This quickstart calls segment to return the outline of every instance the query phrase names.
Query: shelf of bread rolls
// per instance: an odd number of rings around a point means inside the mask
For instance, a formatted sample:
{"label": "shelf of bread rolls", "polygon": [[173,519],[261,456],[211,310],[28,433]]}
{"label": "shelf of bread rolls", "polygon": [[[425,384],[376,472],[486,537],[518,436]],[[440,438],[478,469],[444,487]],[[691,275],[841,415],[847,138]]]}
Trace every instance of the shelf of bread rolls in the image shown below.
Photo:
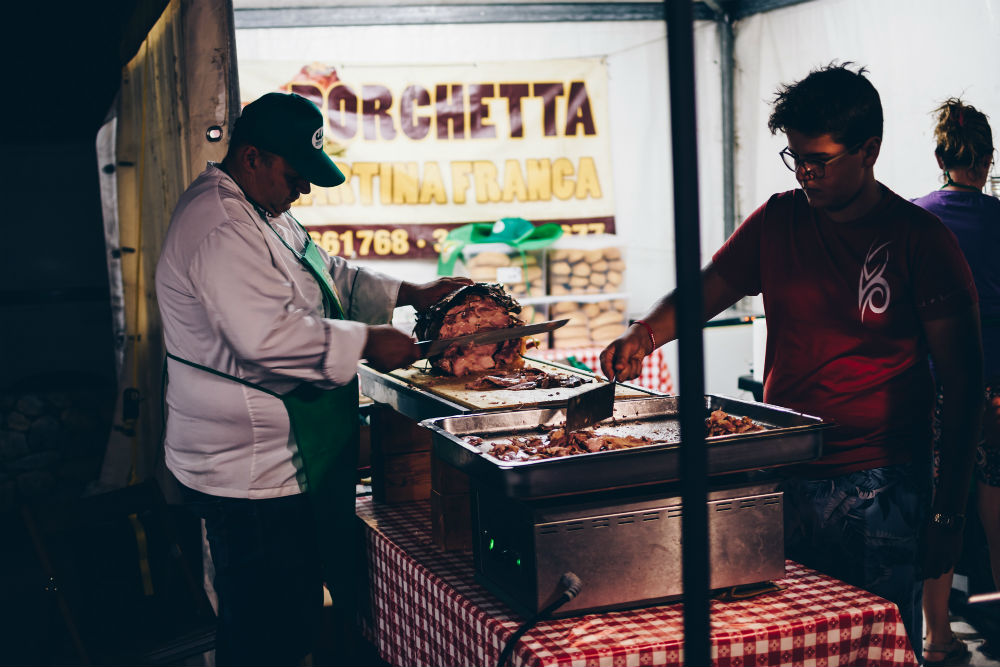
{"label": "shelf of bread rolls", "polygon": [[625,263],[620,239],[615,235],[565,236],[548,249],[546,261],[548,270],[547,277],[548,294],[545,298],[550,319],[570,319],[567,324],[552,333],[552,348],[573,348],[603,346],[621,335],[627,327],[627,295],[624,291]]}
{"label": "shelf of bread rolls", "polygon": [[463,258],[466,272],[469,278],[477,282],[501,283],[509,293],[523,303],[528,298],[541,298],[547,294],[546,283],[546,255],[544,250],[536,250],[521,252],[505,244],[479,244],[467,246],[463,249]]}
{"label": "shelf of bread rolls", "polygon": [[622,334],[627,326],[626,299],[605,299],[589,301],[563,300],[548,305],[550,319],[568,319],[567,324],[552,332],[552,348],[574,348],[604,346]]}
{"label": "shelf of bread rolls", "polygon": [[624,283],[625,262],[620,248],[615,246],[587,248],[550,248],[548,256],[548,294],[554,296],[584,294],[618,293],[622,291]]}

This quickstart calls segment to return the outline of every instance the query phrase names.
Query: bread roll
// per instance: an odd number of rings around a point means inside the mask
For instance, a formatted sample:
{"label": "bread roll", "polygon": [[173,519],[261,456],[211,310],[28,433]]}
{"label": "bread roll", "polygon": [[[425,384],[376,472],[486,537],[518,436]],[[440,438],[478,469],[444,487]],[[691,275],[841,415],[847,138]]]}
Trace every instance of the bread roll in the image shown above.
{"label": "bread roll", "polygon": [[468,262],[468,266],[491,267],[511,266],[511,257],[507,254],[495,251],[485,251],[472,256]]}
{"label": "bread roll", "polygon": [[604,258],[610,261],[615,260],[621,259],[622,255],[620,249],[615,247],[610,247],[603,250],[603,254]]}
{"label": "bread roll", "polygon": [[623,313],[626,311],[626,301],[623,299],[617,299],[610,302],[614,309],[619,311]]}
{"label": "bread roll", "polygon": [[605,260],[601,259],[601,260],[592,263],[591,267],[594,272],[603,272],[607,271],[609,267],[609,263]]}
{"label": "bread roll", "polygon": [[569,251],[564,249],[550,251],[549,258],[550,262],[562,261],[567,259],[569,255]]}
{"label": "bread roll", "polygon": [[571,264],[574,263],[579,262],[585,258],[585,252],[581,250],[569,250],[567,257],[567,259]]}
{"label": "bread roll", "polygon": [[556,284],[550,287],[551,294],[557,296],[570,294],[570,290],[562,285]]}
{"label": "bread roll", "polygon": [[532,282],[540,280],[542,277],[542,269],[537,266],[529,266],[524,274],[526,280]]}
{"label": "bread roll", "polygon": [[607,274],[607,282],[611,285],[616,286],[621,284],[623,280],[623,277],[621,273],[614,271],[609,271]]}
{"label": "bread roll", "polygon": [[476,282],[494,282],[497,278],[496,266],[477,266],[470,269],[470,278]]}
{"label": "bread roll", "polygon": [[569,263],[565,262],[556,262],[551,264],[549,268],[550,274],[557,276],[566,276],[571,275],[572,269]]}
{"label": "bread roll", "polygon": [[624,319],[623,313],[616,310],[607,310],[596,316],[597,317],[590,318],[589,324],[592,329],[596,329],[609,324],[619,323],[623,323]]}
{"label": "bread roll", "polygon": [[584,288],[591,284],[590,279],[586,277],[572,276],[568,282],[568,284],[571,288],[578,289]]}
{"label": "bread roll", "polygon": [[586,263],[579,263],[572,266],[572,275],[576,276],[585,277],[589,276],[592,272],[590,265]]}
{"label": "bread roll", "polygon": [[582,305],[582,309],[588,318],[591,318],[595,317],[602,312],[601,306],[596,303],[587,303]]}
{"label": "bread roll", "polygon": [[591,337],[595,342],[602,343],[606,343],[611,341],[623,334],[626,328],[623,322],[619,324],[610,324],[600,327],[591,330]]}
{"label": "bread roll", "polygon": [[575,311],[579,309],[579,305],[575,302],[571,301],[562,301],[554,303],[550,306],[550,315],[554,316]]}
{"label": "bread roll", "polygon": [[620,260],[614,261],[608,261],[608,270],[616,271],[621,272],[625,270],[626,266],[625,262]]}
{"label": "bread roll", "polygon": [[593,264],[597,262],[602,261],[603,257],[603,251],[600,249],[595,250],[585,251],[584,256],[584,261]]}
{"label": "bread roll", "polygon": [[591,274],[589,278],[589,282],[594,285],[600,287],[604,286],[607,282],[607,277],[605,273],[596,272]]}
{"label": "bread roll", "polygon": [[589,329],[585,324],[579,325],[567,324],[553,331],[553,335],[556,340],[579,338],[585,338],[589,336]]}

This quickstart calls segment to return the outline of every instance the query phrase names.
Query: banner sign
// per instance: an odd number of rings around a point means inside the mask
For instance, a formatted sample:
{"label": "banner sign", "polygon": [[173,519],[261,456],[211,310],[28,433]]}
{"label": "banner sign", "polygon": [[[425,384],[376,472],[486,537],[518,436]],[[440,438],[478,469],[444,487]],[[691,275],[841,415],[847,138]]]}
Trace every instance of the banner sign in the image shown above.
{"label": "banner sign", "polygon": [[490,222],[505,217],[521,217],[536,223],[559,221],[567,233],[615,233],[605,62],[596,58],[459,65],[339,66],[273,61],[241,61],[239,75],[244,105],[270,91],[293,91],[313,101],[325,116],[324,146],[348,179],[338,188],[315,187],[293,205],[292,213],[328,252],[364,259],[437,257],[440,242],[450,229],[469,222]]}

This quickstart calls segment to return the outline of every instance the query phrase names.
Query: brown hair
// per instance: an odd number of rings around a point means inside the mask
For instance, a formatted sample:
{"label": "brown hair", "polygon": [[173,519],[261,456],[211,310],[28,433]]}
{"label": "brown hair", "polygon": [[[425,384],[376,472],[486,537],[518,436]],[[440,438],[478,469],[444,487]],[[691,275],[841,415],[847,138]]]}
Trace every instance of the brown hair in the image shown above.
{"label": "brown hair", "polygon": [[934,130],[934,136],[936,143],[935,153],[942,161],[946,169],[953,168],[977,169],[987,157],[992,157],[994,149],[991,129],[986,115],[972,106],[965,104],[960,98],[949,98],[936,109],[937,124]]}

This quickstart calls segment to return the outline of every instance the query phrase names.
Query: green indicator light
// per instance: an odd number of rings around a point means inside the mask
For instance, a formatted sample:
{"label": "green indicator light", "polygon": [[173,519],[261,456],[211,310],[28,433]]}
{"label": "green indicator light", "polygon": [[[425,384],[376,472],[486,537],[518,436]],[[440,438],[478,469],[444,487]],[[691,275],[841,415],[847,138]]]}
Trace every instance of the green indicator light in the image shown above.
{"label": "green indicator light", "polygon": [[489,542],[489,544],[488,549],[492,551],[494,549],[495,545],[495,540],[491,538]]}
{"label": "green indicator light", "polygon": [[515,560],[517,566],[520,567],[521,565],[521,559],[519,558]]}

